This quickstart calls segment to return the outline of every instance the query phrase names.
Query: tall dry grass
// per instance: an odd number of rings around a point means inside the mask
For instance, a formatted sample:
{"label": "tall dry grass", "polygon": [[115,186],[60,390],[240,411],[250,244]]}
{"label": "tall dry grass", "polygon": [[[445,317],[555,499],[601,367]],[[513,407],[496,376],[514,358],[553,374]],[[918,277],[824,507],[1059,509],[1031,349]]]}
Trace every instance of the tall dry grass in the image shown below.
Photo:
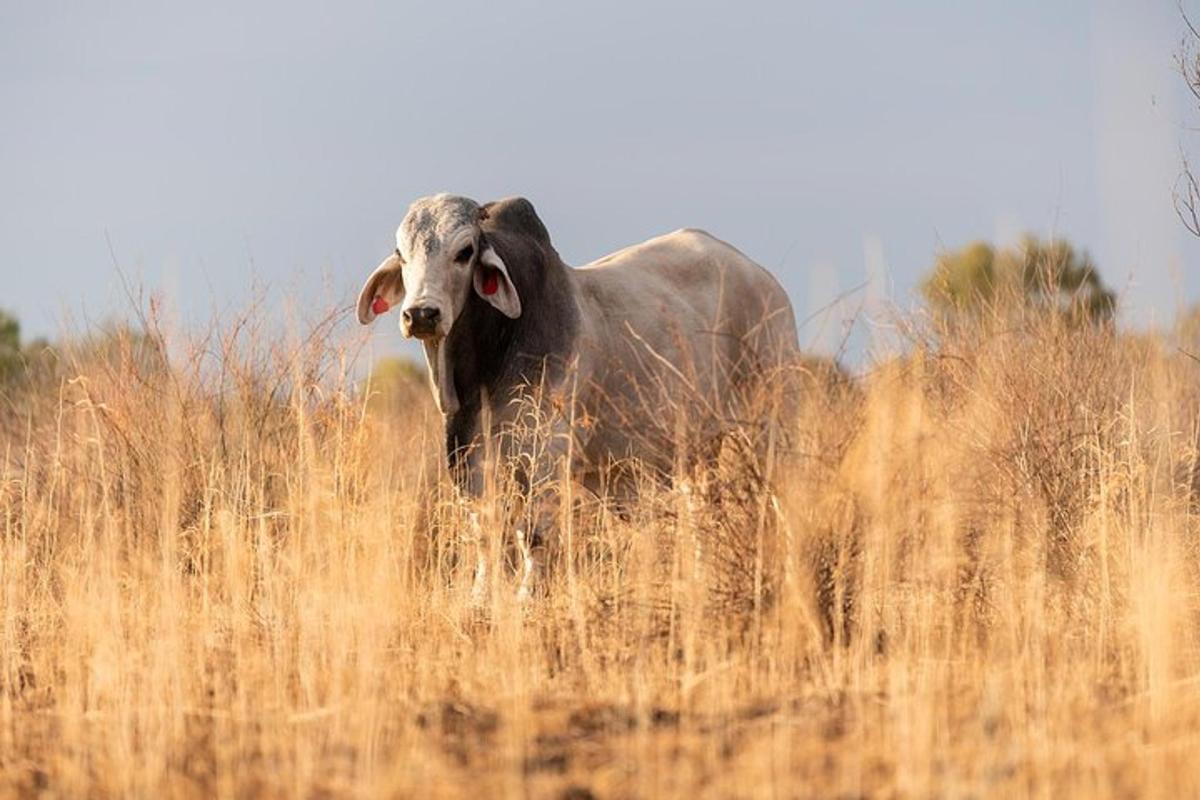
{"label": "tall dry grass", "polygon": [[[1200,796],[1199,365],[1162,336],[1121,335],[1042,316],[912,331],[905,354],[880,360],[855,384],[817,363],[807,365],[804,410],[770,463],[732,445],[710,469],[667,488],[648,482],[642,502],[621,516],[566,486],[559,552],[546,597],[520,606],[510,577],[499,580],[482,611],[469,604],[472,563],[461,547],[471,528],[440,467],[440,428],[424,386],[399,382],[374,399],[348,376],[353,359],[326,320],[304,340],[269,342],[248,324],[253,315],[194,340],[170,340],[150,318],[146,335],[67,352],[32,385],[6,390],[0,451],[0,795],[531,797]],[[491,496],[482,515],[485,530],[502,532],[506,498]],[[488,540],[497,575],[510,555],[496,534]]]}

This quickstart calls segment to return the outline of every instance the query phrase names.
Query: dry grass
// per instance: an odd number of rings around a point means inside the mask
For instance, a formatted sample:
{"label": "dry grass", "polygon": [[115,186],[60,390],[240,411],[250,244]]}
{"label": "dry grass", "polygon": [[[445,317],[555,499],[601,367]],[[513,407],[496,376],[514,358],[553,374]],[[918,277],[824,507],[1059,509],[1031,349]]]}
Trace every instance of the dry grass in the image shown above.
{"label": "dry grass", "polygon": [[[879,362],[856,388],[816,369],[789,456],[764,465],[729,447],[718,465],[672,490],[654,487],[626,519],[572,494],[549,596],[523,608],[503,583],[480,614],[468,606],[471,565],[458,553],[467,525],[438,464],[440,432],[424,386],[402,386],[376,405],[343,378],[349,361],[319,325],[308,343],[262,347],[243,323],[196,342],[113,342],[64,360],[50,379],[6,397],[0,443],[0,795],[114,796],[659,797],[1200,796],[1200,563],[1196,455],[1200,366],[1159,338],[1124,336],[1031,319],[915,335],[905,357]],[[485,522],[498,532],[503,498],[491,498]]]}

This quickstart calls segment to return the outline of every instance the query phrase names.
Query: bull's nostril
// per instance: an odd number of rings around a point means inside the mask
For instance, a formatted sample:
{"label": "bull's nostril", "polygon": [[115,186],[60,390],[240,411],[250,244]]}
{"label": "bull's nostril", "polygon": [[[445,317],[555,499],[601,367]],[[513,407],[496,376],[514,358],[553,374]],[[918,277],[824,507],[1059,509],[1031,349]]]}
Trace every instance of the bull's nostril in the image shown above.
{"label": "bull's nostril", "polygon": [[402,318],[407,329],[416,334],[432,332],[435,328],[440,318],[440,310],[434,307],[415,306],[402,312]]}

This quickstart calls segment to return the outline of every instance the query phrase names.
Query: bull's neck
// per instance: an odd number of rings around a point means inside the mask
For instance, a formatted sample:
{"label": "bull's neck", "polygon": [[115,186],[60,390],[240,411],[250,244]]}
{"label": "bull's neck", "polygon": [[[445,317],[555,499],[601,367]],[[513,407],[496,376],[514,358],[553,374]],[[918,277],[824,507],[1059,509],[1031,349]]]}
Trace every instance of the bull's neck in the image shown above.
{"label": "bull's neck", "polygon": [[475,444],[480,433],[480,412],[485,401],[496,408],[511,401],[527,386],[540,384],[545,377],[548,383],[557,383],[564,375],[575,347],[580,318],[579,300],[571,271],[559,262],[545,268],[536,276],[523,275],[513,278],[522,301],[522,315],[510,320],[472,291],[464,309],[441,347],[446,349],[443,362],[453,380],[452,389],[457,399],[455,411],[445,414],[446,448],[450,467],[457,480],[466,480],[459,470],[461,457]]}
{"label": "bull's neck", "polygon": [[570,269],[558,262],[547,265],[535,274],[514,273],[513,278],[522,302],[522,315],[516,319],[506,317],[472,291],[465,307],[445,343],[462,409],[477,411],[481,390],[497,400],[508,397],[523,384],[539,381],[545,369],[559,369],[568,359],[573,349],[579,325],[579,302]]}

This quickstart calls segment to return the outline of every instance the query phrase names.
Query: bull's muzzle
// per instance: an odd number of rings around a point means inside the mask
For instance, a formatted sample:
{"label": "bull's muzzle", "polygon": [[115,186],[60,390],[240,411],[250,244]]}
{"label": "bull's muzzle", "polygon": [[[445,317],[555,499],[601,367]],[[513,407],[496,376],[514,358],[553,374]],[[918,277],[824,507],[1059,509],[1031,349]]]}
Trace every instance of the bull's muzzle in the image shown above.
{"label": "bull's muzzle", "polygon": [[438,331],[438,326],[441,316],[440,308],[425,306],[415,306],[403,311],[402,316],[402,331],[405,336],[423,339],[435,336]]}

